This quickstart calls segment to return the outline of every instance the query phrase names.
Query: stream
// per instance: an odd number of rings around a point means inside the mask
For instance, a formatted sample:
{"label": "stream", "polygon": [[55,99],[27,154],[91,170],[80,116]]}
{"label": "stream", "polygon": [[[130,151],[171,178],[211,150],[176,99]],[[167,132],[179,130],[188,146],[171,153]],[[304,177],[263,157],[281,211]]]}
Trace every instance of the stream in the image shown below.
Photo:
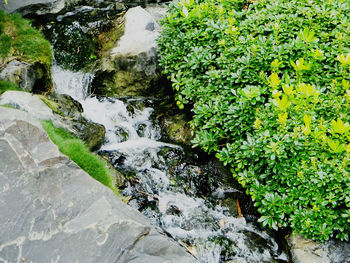
{"label": "stream", "polygon": [[199,156],[196,152],[171,144],[162,141],[161,128],[152,118],[155,102],[147,98],[113,98],[89,96],[89,89],[94,73],[74,72],[55,65],[52,70],[56,93],[69,95],[81,103],[84,110],[84,116],[91,121],[104,125],[106,129],[106,135],[104,145],[99,149],[99,153],[109,158],[116,169],[123,172],[128,180],[126,185],[122,192],[129,201],[129,205],[137,209],[146,216],[157,226],[181,244],[202,263],[235,262],[255,263],[270,262],[287,262],[286,254],[276,240],[276,234],[262,229],[255,223],[238,216],[234,200],[242,195],[241,190],[236,189],[224,182],[220,179],[227,171],[208,157]]}
{"label": "stream", "polygon": [[[89,120],[103,125],[106,130],[105,142],[97,152],[111,162],[116,169],[124,174],[127,180],[122,192],[129,204],[150,219],[152,223],[160,228],[183,246],[202,263],[213,263],[226,262],[243,263],[288,262],[288,257],[282,241],[283,237],[276,232],[264,229],[257,223],[257,215],[249,198],[233,179],[229,171],[214,158],[196,150],[169,143],[155,117],[159,105],[161,101],[145,97],[129,97],[111,98],[91,95],[91,85],[94,78],[94,70],[78,71],[96,58],[86,55],[91,53],[91,46],[84,43],[92,36],[84,33],[92,29],[111,26],[103,20],[109,10],[102,9],[97,12],[87,7],[83,7],[76,11],[71,11],[57,17],[55,22],[49,21],[44,26],[44,33],[51,42],[54,50],[56,62],[52,69],[52,75],[56,93],[69,95],[81,103],[84,111],[83,115]],[[75,14],[83,13],[81,21],[77,21]],[[94,16],[88,14],[94,14],[102,21],[97,22],[93,20]],[[76,46],[82,47],[77,52]]]}

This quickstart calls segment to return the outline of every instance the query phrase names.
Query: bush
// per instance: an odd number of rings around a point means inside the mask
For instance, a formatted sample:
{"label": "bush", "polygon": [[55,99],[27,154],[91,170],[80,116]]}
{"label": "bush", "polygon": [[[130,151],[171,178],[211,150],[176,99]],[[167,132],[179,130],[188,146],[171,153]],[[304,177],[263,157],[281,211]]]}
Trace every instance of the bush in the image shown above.
{"label": "bush", "polygon": [[275,229],[291,226],[296,231],[307,237],[324,241],[332,237],[348,240],[350,232],[350,126],[350,5],[349,1],[263,0],[253,1],[231,0],[186,0],[172,4],[163,23],[163,32],[159,40],[160,60],[164,72],[173,81],[177,103],[182,109],[187,103],[195,114],[191,123],[196,133],[193,143],[210,153],[214,152],[223,163],[230,166],[234,175],[252,197],[261,215],[260,222]]}

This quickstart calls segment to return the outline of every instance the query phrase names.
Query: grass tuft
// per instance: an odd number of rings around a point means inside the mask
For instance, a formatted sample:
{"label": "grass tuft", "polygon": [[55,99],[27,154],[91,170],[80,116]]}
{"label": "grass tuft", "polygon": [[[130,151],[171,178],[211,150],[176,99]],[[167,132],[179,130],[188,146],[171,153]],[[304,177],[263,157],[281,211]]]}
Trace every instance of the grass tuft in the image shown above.
{"label": "grass tuft", "polygon": [[115,179],[111,170],[107,162],[96,154],[90,152],[89,148],[82,141],[66,130],[55,127],[51,121],[41,121],[42,125],[48,134],[51,139],[58,147],[61,152],[66,155],[72,160],[81,168],[91,176],[98,181],[111,189],[115,193],[120,196],[119,190],[116,186]]}
{"label": "grass tuft", "polygon": [[22,61],[31,62],[41,62],[49,68],[52,58],[51,45],[42,35],[38,30],[32,27],[29,20],[23,18],[18,14],[8,14],[5,12],[0,10],[0,56],[3,60],[8,57],[20,57]]}
{"label": "grass tuft", "polygon": [[0,95],[9,90],[21,90],[18,86],[10,82],[6,81],[0,80]]}

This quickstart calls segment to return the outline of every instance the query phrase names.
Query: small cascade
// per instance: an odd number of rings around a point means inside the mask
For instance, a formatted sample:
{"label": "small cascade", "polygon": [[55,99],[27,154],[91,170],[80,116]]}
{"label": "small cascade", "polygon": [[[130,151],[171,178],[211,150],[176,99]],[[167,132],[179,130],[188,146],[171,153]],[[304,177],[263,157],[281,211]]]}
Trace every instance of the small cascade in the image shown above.
{"label": "small cascade", "polygon": [[247,222],[244,217],[239,218],[231,212],[230,208],[222,204],[226,195],[239,192],[229,186],[214,182],[213,189],[206,191],[208,195],[204,195],[203,187],[200,182],[206,176],[210,176],[211,170],[210,164],[206,164],[207,168],[201,166],[204,162],[193,153],[189,153],[177,145],[161,142],[161,128],[152,121],[152,101],[141,99],[124,99],[89,97],[89,86],[94,74],[64,70],[58,66],[53,67],[53,77],[56,92],[70,95],[82,104],[84,111],[84,116],[91,121],[104,125],[106,129],[105,142],[101,148],[99,153],[106,155],[117,169],[124,172],[129,180],[122,193],[130,199],[129,204],[137,209],[145,215],[155,224],[184,246],[202,263],[237,262],[251,263],[274,262],[287,262],[287,257],[272,235],[251,222]]}
{"label": "small cascade", "polygon": [[78,101],[82,101],[88,97],[89,91],[89,87],[93,79],[94,75],[90,73],[80,72],[82,71],[75,72],[69,71],[71,70],[66,70],[55,64],[52,67],[52,75],[55,88],[55,92],[59,94],[65,94],[70,96],[74,99]]}

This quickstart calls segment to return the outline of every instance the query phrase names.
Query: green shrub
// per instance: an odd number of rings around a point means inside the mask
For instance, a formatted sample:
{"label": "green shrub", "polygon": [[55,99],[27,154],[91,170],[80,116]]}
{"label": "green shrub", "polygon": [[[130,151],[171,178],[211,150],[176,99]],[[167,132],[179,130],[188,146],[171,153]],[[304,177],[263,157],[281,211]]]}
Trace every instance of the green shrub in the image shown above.
{"label": "green shrub", "polygon": [[42,121],[43,128],[45,129],[51,139],[58,147],[61,152],[66,155],[91,176],[95,179],[111,189],[118,195],[120,196],[119,191],[116,186],[112,171],[107,162],[98,156],[90,152],[89,148],[79,139],[70,133],[62,129],[57,128],[49,121]]}
{"label": "green shrub", "polygon": [[18,57],[20,60],[30,62],[41,62],[49,68],[52,60],[52,55],[50,43],[46,40],[44,38],[40,32],[32,27],[29,20],[23,18],[18,14],[8,14],[1,10],[0,11],[0,58],[4,59],[8,57]]}
{"label": "green shrub", "polygon": [[260,0],[254,1],[230,0],[186,0],[172,4],[163,23],[163,32],[159,40],[160,60],[164,72],[172,80],[177,102],[181,109],[187,103],[195,114],[191,123],[196,133],[193,143],[210,153],[215,152],[217,157],[231,168],[234,175],[252,197],[261,215],[260,222],[275,229],[290,226],[296,231],[311,239],[326,240],[333,237],[348,241],[350,232],[350,127],[350,1],[321,0],[309,1]]}

